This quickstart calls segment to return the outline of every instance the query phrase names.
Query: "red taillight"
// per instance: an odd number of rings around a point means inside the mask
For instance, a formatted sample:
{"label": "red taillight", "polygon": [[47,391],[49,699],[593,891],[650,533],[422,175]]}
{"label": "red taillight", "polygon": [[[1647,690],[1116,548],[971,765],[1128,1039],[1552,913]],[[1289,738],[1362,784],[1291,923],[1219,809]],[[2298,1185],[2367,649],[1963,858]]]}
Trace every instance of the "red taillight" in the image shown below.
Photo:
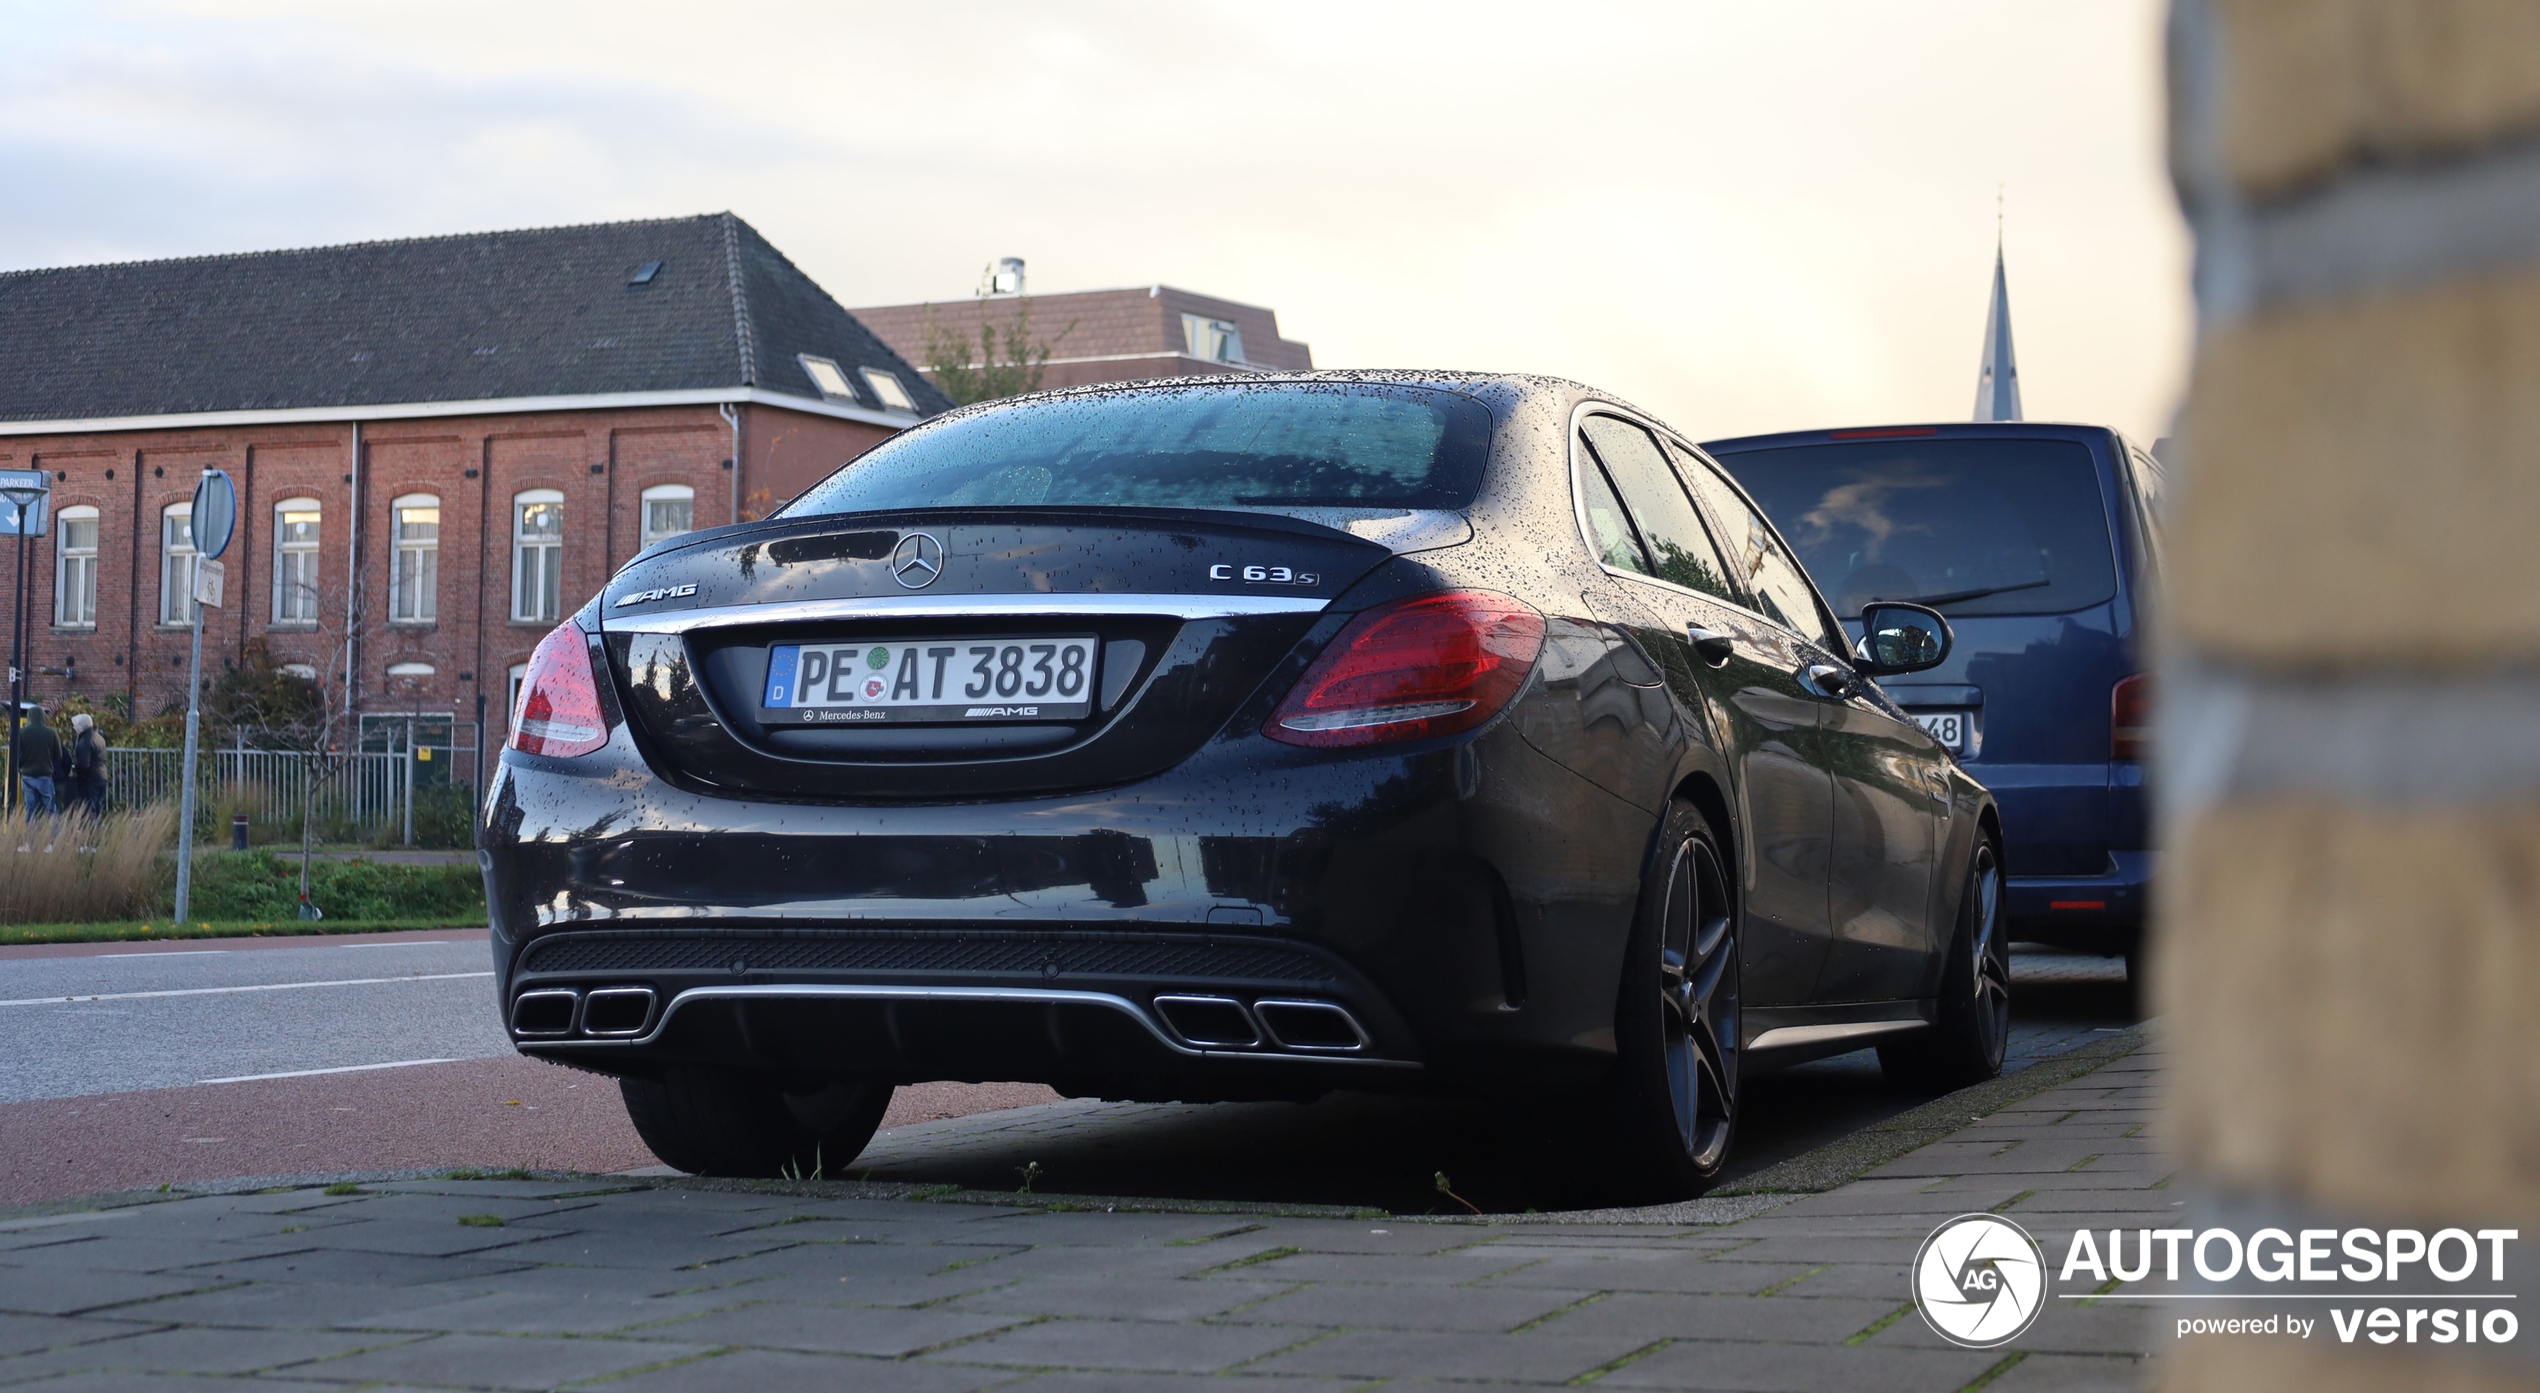
{"label": "red taillight", "polygon": [[1304,747],[1356,746],[1424,738],[1474,729],[1495,716],[1522,689],[1540,649],[1544,631],[1542,615],[1519,600],[1493,592],[1462,590],[1420,596],[1383,604],[1360,614],[1333,639],[1270,719],[1263,732],[1272,739]]}
{"label": "red taillight", "polygon": [[607,727],[589,657],[587,636],[569,619],[548,634],[534,651],[523,677],[519,709],[514,712],[510,746],[529,754],[570,757],[589,753],[607,744]]}
{"label": "red taillight", "polygon": [[2111,757],[2116,760],[2140,760],[2149,757],[2152,733],[2153,674],[2143,673],[2128,677],[2115,684],[2112,695]]}

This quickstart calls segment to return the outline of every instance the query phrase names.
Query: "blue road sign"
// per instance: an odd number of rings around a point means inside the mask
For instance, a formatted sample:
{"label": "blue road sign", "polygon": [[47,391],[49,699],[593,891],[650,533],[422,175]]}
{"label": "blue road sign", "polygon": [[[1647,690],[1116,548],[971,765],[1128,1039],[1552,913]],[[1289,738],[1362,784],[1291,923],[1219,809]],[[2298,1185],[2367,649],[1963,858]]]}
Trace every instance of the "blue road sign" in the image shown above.
{"label": "blue road sign", "polygon": [[217,559],[224,551],[234,535],[237,507],[235,486],[224,470],[212,469],[205,471],[193,499],[191,518],[192,539],[198,555]]}
{"label": "blue road sign", "polygon": [[45,536],[51,487],[51,473],[41,470],[0,470],[0,536],[24,535]]}

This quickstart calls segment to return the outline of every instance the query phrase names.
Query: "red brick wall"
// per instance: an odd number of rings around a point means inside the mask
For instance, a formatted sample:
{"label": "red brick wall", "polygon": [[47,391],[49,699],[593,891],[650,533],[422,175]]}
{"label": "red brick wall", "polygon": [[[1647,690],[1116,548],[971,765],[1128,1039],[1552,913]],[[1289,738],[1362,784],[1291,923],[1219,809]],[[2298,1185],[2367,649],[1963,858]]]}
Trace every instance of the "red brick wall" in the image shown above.
{"label": "red brick wall", "polygon": [[[354,626],[356,684],[362,710],[444,712],[469,721],[477,692],[486,695],[489,748],[504,736],[507,668],[524,661],[550,625],[511,621],[513,494],[544,487],[564,494],[562,613],[570,614],[640,547],[642,490],[665,483],[692,487],[697,527],[733,521],[732,428],[711,405],[370,422],[362,424],[360,621]],[[11,437],[0,424],[0,467],[54,470],[55,510],[82,504],[100,509],[98,616],[93,631],[54,626],[56,535],[28,541],[31,668],[76,662],[77,679],[35,674],[33,697],[122,695],[142,717],[182,702],[189,630],[159,624],[162,508],[189,499],[204,466],[227,469],[240,488],[240,521],[224,560],[228,605],[206,615],[205,668],[238,661],[251,641],[263,640],[276,659],[340,672],[344,660],[353,427],[337,424]],[[890,429],[767,407],[741,407],[743,515],[761,515],[892,433]],[[274,504],[301,496],[321,501],[320,624],[279,626],[273,622]],[[388,621],[394,551],[393,500],[408,493],[437,496],[441,511],[435,621],[425,625]],[[0,594],[15,594],[14,542],[0,541]],[[386,668],[410,661],[431,665],[431,677],[390,679]]]}

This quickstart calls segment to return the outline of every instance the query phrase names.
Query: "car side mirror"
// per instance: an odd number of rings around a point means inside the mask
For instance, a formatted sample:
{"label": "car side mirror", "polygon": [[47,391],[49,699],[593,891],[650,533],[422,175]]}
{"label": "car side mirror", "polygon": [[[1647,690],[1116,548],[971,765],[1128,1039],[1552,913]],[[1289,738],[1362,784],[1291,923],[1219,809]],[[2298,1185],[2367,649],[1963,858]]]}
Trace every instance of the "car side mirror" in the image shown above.
{"label": "car side mirror", "polygon": [[1859,671],[1874,678],[1929,670],[1946,660],[1954,645],[1954,634],[1944,615],[1926,606],[1895,602],[1878,602],[1865,606],[1862,612],[1863,636],[1857,649]]}

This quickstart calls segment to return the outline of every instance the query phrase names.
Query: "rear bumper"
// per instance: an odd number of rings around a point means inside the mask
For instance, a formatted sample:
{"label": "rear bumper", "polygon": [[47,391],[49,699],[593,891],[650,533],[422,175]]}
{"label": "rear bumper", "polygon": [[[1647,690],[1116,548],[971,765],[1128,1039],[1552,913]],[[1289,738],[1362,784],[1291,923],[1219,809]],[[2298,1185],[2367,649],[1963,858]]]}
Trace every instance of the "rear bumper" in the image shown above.
{"label": "rear bumper", "polygon": [[[707,796],[653,778],[629,748],[566,762],[506,753],[480,834],[502,1014],[522,1052],[616,1075],[700,1065],[815,1076],[1036,1081],[1104,1097],[1292,1097],[1340,1086],[1441,1090],[1516,1074],[1567,1079],[1608,1066],[1613,995],[1650,818],[1543,758],[1503,721],[1455,744],[1352,759],[1249,740],[1216,742],[1161,777],[1085,795],[961,803],[831,804]],[[531,993],[551,993],[526,1024],[518,1012]]]}
{"label": "rear bumper", "polygon": [[2122,953],[2138,943],[2147,917],[2156,852],[2117,851],[2109,853],[2112,869],[2105,875],[2089,877],[2005,877],[2005,915],[2016,939],[2087,951]]}

